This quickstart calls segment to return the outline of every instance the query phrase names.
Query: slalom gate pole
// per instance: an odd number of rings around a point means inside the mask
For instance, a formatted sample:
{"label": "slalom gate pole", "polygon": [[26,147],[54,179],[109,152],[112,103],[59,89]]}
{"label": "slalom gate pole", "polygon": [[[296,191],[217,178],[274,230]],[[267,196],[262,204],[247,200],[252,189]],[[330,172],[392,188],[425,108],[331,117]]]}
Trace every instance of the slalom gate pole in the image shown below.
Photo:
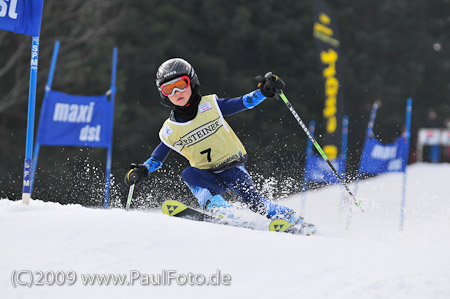
{"label": "slalom gate pole", "polygon": [[282,91],[278,96],[282,99],[290,111],[296,119],[308,137],[311,141],[322,157],[327,163],[331,169],[338,178],[341,183],[342,183],[353,202],[363,213],[364,211],[361,206],[362,201],[358,201],[354,196],[350,190],[348,186],[344,180],[339,174],[331,163],[330,161],[321,147],[315,139],[311,134],[306,126],[294,109],[287,98]]}
{"label": "slalom gate pole", "polygon": [[354,192],[355,196],[358,192],[359,185],[361,174],[361,163],[362,159],[366,152],[366,144],[369,139],[373,134],[373,128],[377,113],[378,108],[381,106],[381,102],[377,101],[373,104],[372,108],[370,118],[366,132],[363,148],[361,157],[358,169],[357,177],[354,190]]}
{"label": "slalom gate pole", "polygon": [[31,182],[32,164],[33,146],[34,130],[35,116],[36,96],[36,92],[38,69],[39,38],[39,36],[32,36],[32,46],[30,66],[30,76],[29,87],[28,108],[27,125],[26,142],[26,147],[24,165],[23,185],[22,194],[22,204],[29,204],[31,197]]}
{"label": "slalom gate pole", "polygon": [[[104,204],[104,208],[107,209],[109,205],[110,185],[110,178],[112,158],[113,139],[111,134],[109,145],[107,148],[107,153],[105,179],[105,185]],[[110,96],[109,101],[112,101],[113,107],[111,118],[112,119],[111,124],[111,131],[113,131],[114,119],[113,114],[114,116],[114,104],[116,92],[116,84],[117,62],[117,57],[118,49],[114,47],[113,52],[112,70],[111,81],[111,86],[109,90],[105,93]]]}
{"label": "slalom gate pole", "polygon": [[129,209],[131,202],[134,190],[135,184],[134,184],[130,186],[126,205],[126,210],[130,210]]}
{"label": "slalom gate pole", "polygon": [[407,147],[407,151],[405,155],[406,164],[405,167],[403,175],[402,194],[401,204],[400,223],[400,231],[403,231],[404,227],[405,210],[406,194],[407,172],[407,167],[409,155],[410,137],[411,124],[412,102],[412,98],[408,98],[407,100],[406,115],[405,132],[405,136]]}

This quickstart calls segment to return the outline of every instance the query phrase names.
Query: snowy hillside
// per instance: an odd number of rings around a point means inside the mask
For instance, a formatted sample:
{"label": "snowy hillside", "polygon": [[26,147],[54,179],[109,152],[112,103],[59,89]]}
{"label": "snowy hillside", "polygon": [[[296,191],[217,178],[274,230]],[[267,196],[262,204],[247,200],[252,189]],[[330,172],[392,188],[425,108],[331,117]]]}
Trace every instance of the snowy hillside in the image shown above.
{"label": "snowy hillside", "polygon": [[[399,233],[400,202],[402,174],[387,174],[361,182],[357,197],[364,201],[365,213],[354,210],[349,230],[345,229],[346,224],[345,211],[340,210],[341,186],[333,186],[307,194],[305,215],[307,220],[317,225],[320,235],[309,237],[232,227],[172,218],[155,211],[135,211],[90,209],[75,205],[63,205],[33,200],[29,206],[5,199],[0,200],[0,298],[7,298],[422,298],[450,298],[450,165],[415,164],[408,168],[405,232]],[[228,285],[179,285],[174,280],[171,285],[146,285],[142,277],[170,272],[185,278],[191,274],[208,276],[219,271],[222,278],[232,277]],[[122,274],[131,275],[130,271],[141,275],[134,285],[104,286],[84,284],[87,274]],[[51,275],[59,271],[61,285],[44,286],[36,285],[40,275],[49,273],[46,279],[51,280]],[[301,208],[301,194],[285,200],[285,204],[297,210]],[[29,283],[32,275],[34,279],[32,287],[18,285],[14,288],[12,283]],[[73,273],[77,279],[67,285]],[[259,219],[259,226],[266,220]]]}

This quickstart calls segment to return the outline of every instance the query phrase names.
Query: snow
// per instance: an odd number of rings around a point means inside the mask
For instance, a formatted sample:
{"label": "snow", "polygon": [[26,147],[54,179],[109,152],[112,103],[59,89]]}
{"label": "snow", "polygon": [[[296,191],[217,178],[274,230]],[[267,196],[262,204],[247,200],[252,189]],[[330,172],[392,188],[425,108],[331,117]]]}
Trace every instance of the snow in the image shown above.
{"label": "snow", "polygon": [[[0,298],[249,298],[450,298],[450,198],[448,185],[450,174],[450,165],[414,164],[408,168],[405,225],[402,233],[399,228],[402,174],[386,174],[360,182],[357,198],[363,200],[365,212],[353,210],[350,226],[346,231],[347,209],[340,209],[342,186],[333,186],[309,192],[306,197],[305,219],[317,225],[320,235],[310,237],[263,231],[171,218],[158,211],[125,211],[121,209],[108,210],[87,208],[77,205],[62,205],[33,199],[29,205],[6,199],[0,199]],[[160,286],[139,284],[116,286],[83,285],[81,274],[128,274],[134,270],[146,275],[158,274],[166,270],[175,270],[177,274],[201,274],[208,276],[219,270],[222,275],[231,275],[231,285],[164,285]],[[76,272],[77,280],[73,285],[31,286],[12,286],[12,273],[19,270]],[[295,195],[281,202],[297,210],[302,207],[302,195]],[[23,274],[20,281],[27,281],[29,274]],[[259,220],[260,227],[265,220]]]}

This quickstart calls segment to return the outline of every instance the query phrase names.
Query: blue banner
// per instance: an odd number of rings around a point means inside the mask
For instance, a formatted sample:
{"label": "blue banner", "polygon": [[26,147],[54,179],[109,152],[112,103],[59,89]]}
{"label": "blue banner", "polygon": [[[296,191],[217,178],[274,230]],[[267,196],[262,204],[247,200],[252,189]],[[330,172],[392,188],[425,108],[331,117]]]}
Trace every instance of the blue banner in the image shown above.
{"label": "blue banner", "polygon": [[374,137],[368,138],[365,143],[360,165],[359,173],[372,174],[377,174],[389,172],[405,172],[408,160],[408,145],[406,139],[401,135],[395,142],[385,145],[380,142]]}
{"label": "blue banner", "polygon": [[44,0],[0,0],[0,30],[12,31],[12,32],[34,36],[39,36],[40,34],[43,5]]}
{"label": "blue banner", "polygon": [[[312,155],[307,158],[305,166],[305,178],[307,182],[313,182],[329,184],[335,184],[340,182],[338,178],[331,169],[327,162],[321,157],[316,155]],[[330,161],[334,167],[342,177],[345,177],[345,162],[340,158]]]}
{"label": "blue banner", "polygon": [[44,100],[43,106],[41,112],[39,127],[37,137],[37,143],[44,145],[71,146],[104,147],[109,148],[112,140],[113,116],[113,101],[109,101],[107,95],[97,96],[85,96],[71,95],[52,90]]}

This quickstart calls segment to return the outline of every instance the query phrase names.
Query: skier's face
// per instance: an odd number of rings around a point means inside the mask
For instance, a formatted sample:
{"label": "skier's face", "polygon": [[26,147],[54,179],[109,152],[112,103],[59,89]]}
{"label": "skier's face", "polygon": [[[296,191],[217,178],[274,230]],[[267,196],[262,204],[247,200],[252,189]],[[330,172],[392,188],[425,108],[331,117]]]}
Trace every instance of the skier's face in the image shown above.
{"label": "skier's face", "polygon": [[192,90],[190,85],[183,91],[176,91],[175,94],[170,96],[170,94],[168,97],[172,104],[179,106],[185,106],[189,100],[192,94]]}

